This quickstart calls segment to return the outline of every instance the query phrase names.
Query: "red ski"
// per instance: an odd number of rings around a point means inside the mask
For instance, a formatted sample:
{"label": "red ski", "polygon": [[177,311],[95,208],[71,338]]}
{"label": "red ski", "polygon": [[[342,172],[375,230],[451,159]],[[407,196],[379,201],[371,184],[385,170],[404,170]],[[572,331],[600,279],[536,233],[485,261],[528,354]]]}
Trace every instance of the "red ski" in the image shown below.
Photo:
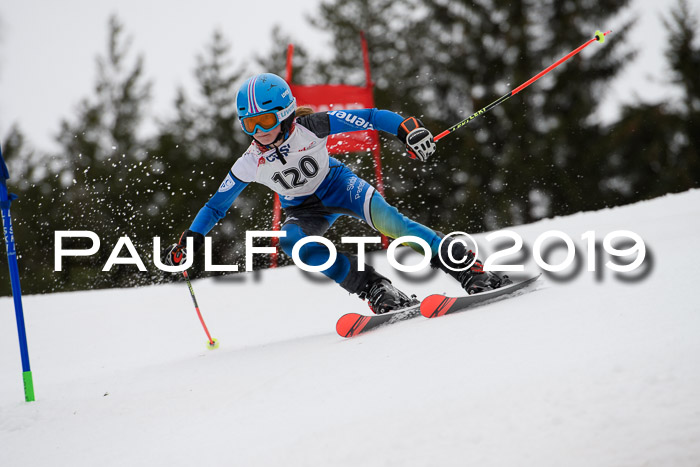
{"label": "red ski", "polygon": [[512,294],[525,288],[535,282],[539,276],[538,275],[527,280],[506,286],[494,290],[461,297],[449,297],[442,295],[431,295],[425,299],[418,305],[410,306],[404,309],[381,315],[374,315],[368,316],[357,313],[349,313],[342,316],[338,321],[336,327],[337,333],[342,337],[348,338],[387,325],[414,318],[421,315],[428,317],[435,317],[468,309],[476,305],[481,304],[500,298],[505,298]]}
{"label": "red ski", "polygon": [[390,324],[420,316],[420,303],[403,309],[380,315],[374,315],[368,316],[357,313],[349,313],[342,316],[338,321],[336,327],[337,333],[342,337],[352,337],[358,334],[363,333],[383,325]]}
{"label": "red ski", "polygon": [[437,294],[429,296],[422,301],[420,307],[420,311],[423,316],[427,318],[432,318],[472,308],[475,305],[480,304],[505,296],[512,294],[527,287],[536,281],[541,276],[538,275],[526,280],[481,293],[459,297],[449,297]]}

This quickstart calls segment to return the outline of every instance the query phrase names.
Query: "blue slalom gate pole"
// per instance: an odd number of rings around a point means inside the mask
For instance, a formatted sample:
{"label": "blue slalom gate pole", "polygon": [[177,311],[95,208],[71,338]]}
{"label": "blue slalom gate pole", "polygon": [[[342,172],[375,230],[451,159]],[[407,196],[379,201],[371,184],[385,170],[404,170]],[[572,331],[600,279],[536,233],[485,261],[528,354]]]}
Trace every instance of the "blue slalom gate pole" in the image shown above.
{"label": "blue slalom gate pole", "polygon": [[19,274],[10,209],[11,202],[15,200],[17,196],[8,192],[6,182],[9,177],[9,173],[0,149],[0,206],[2,213],[3,232],[5,241],[10,275],[12,294],[14,302],[20,348],[25,396],[27,402],[34,401],[35,399],[32,374],[30,366],[21,295],[20,279]]}

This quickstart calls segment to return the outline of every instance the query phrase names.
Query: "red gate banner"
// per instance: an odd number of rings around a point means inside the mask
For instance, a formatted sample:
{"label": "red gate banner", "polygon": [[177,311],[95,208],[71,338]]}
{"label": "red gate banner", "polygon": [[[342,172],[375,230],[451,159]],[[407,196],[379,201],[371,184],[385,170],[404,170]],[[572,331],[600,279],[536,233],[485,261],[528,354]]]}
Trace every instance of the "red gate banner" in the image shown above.
{"label": "red gate banner", "polygon": [[[309,106],[316,112],[336,110],[374,108],[373,96],[371,87],[362,87],[343,85],[321,85],[305,86],[290,84],[291,90],[297,101],[297,106]],[[353,132],[336,135],[331,135],[328,139],[328,149],[330,154],[367,151],[367,150],[376,151],[379,147],[378,131],[374,130]]]}

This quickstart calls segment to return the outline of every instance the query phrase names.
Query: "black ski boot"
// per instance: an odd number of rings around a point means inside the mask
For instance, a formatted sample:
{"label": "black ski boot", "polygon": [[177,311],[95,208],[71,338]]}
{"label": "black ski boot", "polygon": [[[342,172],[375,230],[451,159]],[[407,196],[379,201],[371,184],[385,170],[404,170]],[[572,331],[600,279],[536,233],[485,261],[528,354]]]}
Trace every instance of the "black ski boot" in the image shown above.
{"label": "black ski boot", "polygon": [[392,285],[391,281],[384,277],[375,273],[378,277],[372,282],[367,283],[364,289],[358,294],[361,299],[367,299],[370,309],[376,314],[382,314],[399,309],[420,303],[415,296],[408,297],[407,295]]}
{"label": "black ski boot", "polygon": [[487,272],[483,270],[483,264],[477,259],[472,266],[468,269],[461,271],[457,274],[457,278],[464,289],[469,295],[489,290],[493,290],[505,285],[513,283],[506,274],[502,277],[492,272]]}
{"label": "black ski boot", "polygon": [[459,271],[455,271],[447,267],[448,265],[454,269],[460,269],[470,262],[474,259],[474,253],[470,250],[466,250],[465,246],[460,242],[455,242],[452,248],[452,256],[459,260],[466,257],[466,261],[456,262],[451,261],[448,254],[448,249],[452,240],[444,242],[442,248],[441,255],[437,255],[430,260],[431,267],[439,269],[450,275],[460,282],[461,286],[469,295],[495,289],[513,283],[506,275],[500,276],[495,273],[484,271],[482,262],[478,260],[474,261],[471,267],[467,269]]}
{"label": "black ski boot", "polygon": [[376,314],[382,314],[409,306],[418,304],[419,302],[414,295],[410,297],[392,285],[390,280],[375,271],[372,266],[365,265],[365,271],[358,272],[356,256],[347,255],[351,263],[351,268],[349,273],[345,280],[339,285],[352,294],[357,294],[362,300],[368,300],[370,309]]}

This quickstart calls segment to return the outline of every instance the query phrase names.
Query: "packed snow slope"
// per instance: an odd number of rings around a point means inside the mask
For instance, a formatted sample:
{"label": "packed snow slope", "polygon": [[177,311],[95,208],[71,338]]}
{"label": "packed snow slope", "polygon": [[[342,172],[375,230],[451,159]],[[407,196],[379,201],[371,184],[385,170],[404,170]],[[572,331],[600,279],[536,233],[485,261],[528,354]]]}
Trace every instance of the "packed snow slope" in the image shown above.
{"label": "packed snow slope", "polygon": [[[700,276],[700,191],[691,191],[629,206],[547,220],[513,229],[525,239],[528,272],[539,272],[530,252],[536,237],[552,228],[569,234],[579,248],[580,269],[543,277],[531,293],[432,321],[421,317],[347,340],[335,334],[335,322],[342,313],[367,310],[365,305],[328,282],[318,281],[292,267],[193,283],[207,324],[222,346],[210,352],[184,283],[140,288],[29,296],[24,301],[37,402],[23,403],[20,361],[12,302],[0,298],[0,466],[446,466],[700,466],[700,301],[697,284]],[[585,232],[595,230],[597,240],[620,228],[641,235],[648,249],[641,279],[638,271],[619,277],[599,262],[597,272],[587,272]],[[442,274],[417,273],[414,281],[389,268],[384,251],[370,257],[401,288],[421,296],[436,292],[460,293],[458,285]],[[553,265],[565,256],[559,248],[549,260]],[[412,252],[404,260],[408,265],[419,260]]]}

